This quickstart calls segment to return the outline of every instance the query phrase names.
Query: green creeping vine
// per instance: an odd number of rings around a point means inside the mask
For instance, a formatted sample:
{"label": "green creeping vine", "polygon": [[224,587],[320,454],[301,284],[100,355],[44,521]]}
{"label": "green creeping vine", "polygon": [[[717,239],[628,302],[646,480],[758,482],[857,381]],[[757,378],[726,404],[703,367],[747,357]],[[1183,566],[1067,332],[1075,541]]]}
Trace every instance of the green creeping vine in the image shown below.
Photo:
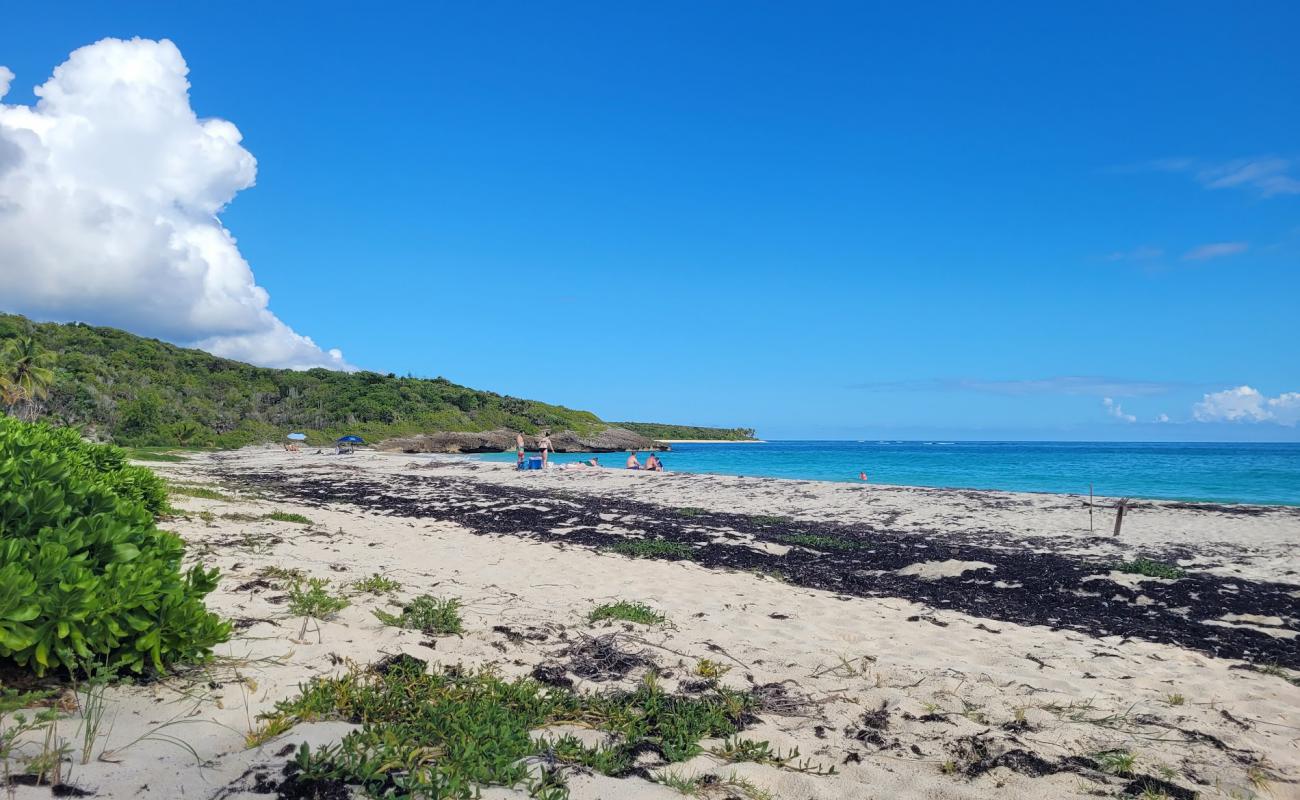
{"label": "green creeping vine", "polygon": [[[672,764],[702,754],[701,739],[732,737],[751,719],[755,703],[750,694],[718,687],[700,696],[669,695],[652,679],[631,692],[600,694],[548,687],[526,678],[506,681],[489,669],[470,672],[458,666],[427,670],[424,661],[402,655],[378,667],[353,670],[339,678],[317,679],[302,688],[300,697],[279,703],[268,719],[295,722],[331,718],[347,719],[363,725],[336,745],[300,749],[289,782],[305,797],[312,788],[341,783],[357,786],[370,797],[473,798],[485,786],[525,787],[536,796],[567,798],[562,775],[555,771],[530,774],[527,761],[578,765],[611,776],[632,774],[638,753],[653,751]],[[571,735],[553,739],[533,738],[530,731],[568,722],[614,733],[607,744],[592,748]]]}
{"label": "green creeping vine", "polygon": [[182,572],[183,544],[176,535],[156,529],[153,516],[165,505],[165,486],[146,470],[123,464],[120,449],[82,443],[74,431],[0,417],[0,608],[0,661],[10,660],[39,674],[60,666],[72,671],[81,663],[103,664],[109,672],[163,670],[169,663],[201,659],[230,634],[230,626],[206,609],[202,599],[216,587],[218,572],[197,566]]}

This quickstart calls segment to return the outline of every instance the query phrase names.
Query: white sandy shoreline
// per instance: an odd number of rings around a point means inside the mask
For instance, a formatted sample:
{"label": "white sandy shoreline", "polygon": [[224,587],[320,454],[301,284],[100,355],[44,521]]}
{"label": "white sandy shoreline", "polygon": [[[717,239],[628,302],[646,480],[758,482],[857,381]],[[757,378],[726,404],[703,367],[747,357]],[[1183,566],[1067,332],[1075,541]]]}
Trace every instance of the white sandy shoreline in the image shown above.
{"label": "white sandy shoreline", "polygon": [[[1025,799],[1115,796],[1127,781],[1100,773],[1063,772],[1036,777],[1002,766],[973,778],[963,775],[973,741],[993,755],[1020,750],[1050,760],[1122,748],[1135,756],[1135,772],[1161,776],[1204,797],[1296,797],[1300,771],[1300,690],[1282,678],[1237,668],[1240,663],[1171,645],[1004,622],[889,597],[852,597],[688,562],[638,560],[585,548],[472,532],[456,522],[378,512],[342,500],[298,501],[240,484],[241,474],[342,485],[351,480],[390,482],[395,498],[412,493],[424,482],[541,491],[557,509],[576,496],[844,523],[865,522],[915,534],[920,547],[936,529],[972,542],[1011,535],[1032,548],[1087,555],[1094,547],[1078,497],[953,491],[684,474],[637,474],[613,469],[517,473],[509,466],[463,459],[364,453],[342,458],[251,448],[232,454],[200,454],[181,464],[150,465],[176,482],[214,484],[229,500],[175,499],[189,517],[169,524],[188,541],[191,557],[222,568],[223,578],[210,603],[241,626],[212,668],[148,686],[114,688],[110,698],[116,721],[107,744],[118,748],[176,716],[203,766],[182,748],[137,745],[74,770],[74,780],[103,798],[255,800],[256,775],[276,777],[294,745],[335,741],[351,728],[338,722],[304,724],[256,748],[245,748],[244,733],[276,700],[292,696],[301,682],[400,651],[434,663],[495,666],[507,678],[522,675],[555,655],[558,635],[616,633],[647,643],[672,690],[700,657],[722,660],[733,668],[723,681],[737,688],[782,681],[816,702],[804,716],[767,715],[744,735],[838,768],[834,776],[814,776],[757,764],[728,764],[706,755],[674,768],[683,774],[736,772],[783,800],[854,798]],[[1182,509],[1154,502],[1133,512],[1122,538],[1135,551],[1179,545],[1240,581],[1285,580],[1297,584],[1297,518],[1288,511],[1246,515]],[[351,592],[352,605],[302,641],[281,600],[284,586],[264,570],[294,567],[342,586],[377,572],[402,582],[398,600],[424,593],[458,597],[466,604],[464,636],[437,639],[380,625],[370,611],[391,607],[385,598]],[[576,774],[569,778],[575,800],[668,800],[682,795],[647,780]],[[594,605],[619,599],[647,602],[670,619],[664,627],[588,625],[584,618]],[[919,549],[916,570],[959,575],[974,568]],[[304,514],[311,526],[259,519],[273,510]],[[1297,621],[1234,621],[1286,635]],[[498,628],[546,632],[545,641],[507,639]],[[614,514],[603,524],[612,532],[637,528],[637,521]],[[887,721],[880,730],[863,725],[864,713],[884,708]],[[1114,587],[1160,585],[1140,576],[1115,576]],[[18,787],[18,798],[48,797],[48,790]],[[485,790],[484,798],[526,797],[525,792]]]}

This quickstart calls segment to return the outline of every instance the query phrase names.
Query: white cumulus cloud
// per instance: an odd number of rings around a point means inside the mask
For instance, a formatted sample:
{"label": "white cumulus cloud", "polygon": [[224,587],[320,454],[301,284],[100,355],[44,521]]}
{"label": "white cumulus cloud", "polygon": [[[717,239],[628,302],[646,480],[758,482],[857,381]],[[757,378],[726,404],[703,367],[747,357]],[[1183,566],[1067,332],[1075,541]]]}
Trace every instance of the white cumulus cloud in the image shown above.
{"label": "white cumulus cloud", "polygon": [[[105,39],[74,51],[35,92],[39,100],[32,106],[0,103],[0,307],[42,318],[107,324],[209,350],[220,355],[268,366],[350,368],[338,350],[325,351],[308,338],[295,332],[268,309],[269,298],[217,216],[239,191],[254,185],[257,161],[242,145],[240,131],[227,120],[198,118],[189,103],[188,66],[171,41]],[[14,78],[12,71],[0,66],[0,102]]]}
{"label": "white cumulus cloud", "polygon": [[1288,426],[1295,426],[1300,420],[1300,392],[1288,392],[1269,398],[1247,384],[1237,387],[1203,395],[1203,400],[1193,407],[1193,418],[1201,422],[1273,422]]}
{"label": "white cumulus cloud", "polygon": [[1122,421],[1129,423],[1136,422],[1137,416],[1124,412],[1121,404],[1117,403],[1110,397],[1105,397],[1103,400],[1103,405],[1106,409],[1108,414]]}

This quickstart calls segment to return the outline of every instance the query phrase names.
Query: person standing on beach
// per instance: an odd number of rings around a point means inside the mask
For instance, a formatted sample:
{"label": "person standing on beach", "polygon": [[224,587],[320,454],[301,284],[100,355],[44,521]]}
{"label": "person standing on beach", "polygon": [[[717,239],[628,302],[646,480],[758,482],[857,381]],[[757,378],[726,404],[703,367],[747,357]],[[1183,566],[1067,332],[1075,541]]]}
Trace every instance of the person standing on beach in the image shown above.
{"label": "person standing on beach", "polygon": [[517,462],[517,468],[521,468],[525,457],[525,441],[522,433],[517,431],[516,438]]}
{"label": "person standing on beach", "polygon": [[549,453],[552,448],[552,444],[549,435],[549,431],[544,431],[538,440],[538,446],[541,452],[543,470],[548,466]]}

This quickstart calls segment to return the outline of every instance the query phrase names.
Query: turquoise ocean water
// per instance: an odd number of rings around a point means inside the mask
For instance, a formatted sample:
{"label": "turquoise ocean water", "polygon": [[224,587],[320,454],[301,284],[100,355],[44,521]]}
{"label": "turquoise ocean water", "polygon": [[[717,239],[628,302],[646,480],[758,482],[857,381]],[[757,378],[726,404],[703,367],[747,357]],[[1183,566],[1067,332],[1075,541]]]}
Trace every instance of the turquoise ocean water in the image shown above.
{"label": "turquoise ocean water", "polygon": [[[677,444],[661,457],[669,471],[857,482],[859,473],[866,471],[872,483],[944,487],[1086,494],[1092,482],[1098,495],[1223,502],[1300,505],[1300,444],[1012,442],[826,441],[777,441],[739,444]],[[627,455],[612,453],[598,456],[603,466],[622,468]],[[555,457],[556,462],[587,460],[592,454],[562,454]],[[514,461],[513,453],[481,456],[492,461]]]}

